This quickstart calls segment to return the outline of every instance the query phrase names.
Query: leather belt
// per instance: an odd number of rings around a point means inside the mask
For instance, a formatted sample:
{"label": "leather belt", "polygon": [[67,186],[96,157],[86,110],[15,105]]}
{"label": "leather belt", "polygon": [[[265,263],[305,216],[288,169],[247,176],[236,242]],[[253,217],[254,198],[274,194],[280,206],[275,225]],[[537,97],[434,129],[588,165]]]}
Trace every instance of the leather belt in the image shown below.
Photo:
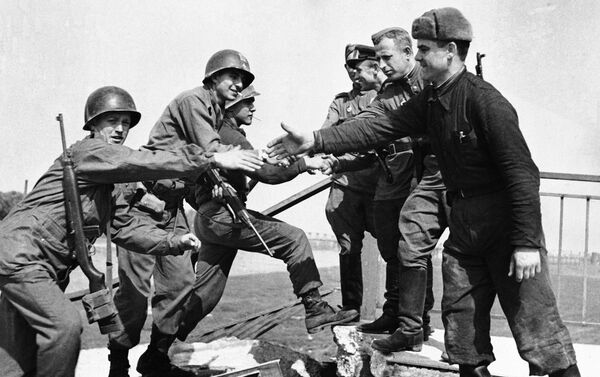
{"label": "leather belt", "polygon": [[393,155],[399,153],[411,150],[413,145],[409,142],[401,142],[395,141],[383,147],[384,152],[389,155]]}
{"label": "leather belt", "polygon": [[490,194],[504,190],[506,188],[501,184],[491,186],[493,185],[479,187],[460,189],[448,189],[447,194],[447,199],[450,206],[455,200],[459,198],[466,199],[485,195]]}

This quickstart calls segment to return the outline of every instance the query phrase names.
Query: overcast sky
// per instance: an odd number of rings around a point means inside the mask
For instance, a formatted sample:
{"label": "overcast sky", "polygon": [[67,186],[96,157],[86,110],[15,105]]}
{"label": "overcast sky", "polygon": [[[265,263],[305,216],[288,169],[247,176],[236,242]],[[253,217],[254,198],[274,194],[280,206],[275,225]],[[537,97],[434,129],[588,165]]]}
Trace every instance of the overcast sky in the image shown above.
{"label": "overcast sky", "polygon": [[[600,174],[600,149],[595,145],[600,138],[598,123],[600,85],[600,54],[597,50],[599,3],[593,0],[425,1],[317,0],[295,1],[256,0],[224,1],[175,1],[3,0],[0,5],[0,121],[4,145],[0,150],[0,191],[22,191],[26,178],[31,186],[60,153],[60,137],[55,117],[58,112],[64,113],[68,142],[83,138],[83,106],[89,93],[101,85],[118,85],[131,92],[142,115],[141,123],[130,134],[127,145],[136,148],[146,141],[150,129],[168,102],[181,91],[200,85],[207,59],[219,49],[234,48],[245,54],[256,76],[255,87],[263,94],[256,100],[258,121],[248,129],[249,138],[258,148],[280,133],[279,121],[308,129],[319,128],[334,94],[348,90],[350,86],[343,67],[343,50],[346,43],[370,44],[370,35],[386,27],[399,26],[409,29],[413,19],[432,8],[451,5],[460,8],[473,25],[475,38],[466,64],[473,72],[475,51],[485,52],[484,76],[512,102],[520,116],[521,127],[537,164],[542,171]],[[303,177],[289,184],[273,187],[259,186],[250,198],[250,206],[261,210],[321,177]],[[322,214],[325,198],[325,193],[301,209],[281,216],[309,231],[329,231]],[[586,186],[582,189],[600,195],[597,186]]]}

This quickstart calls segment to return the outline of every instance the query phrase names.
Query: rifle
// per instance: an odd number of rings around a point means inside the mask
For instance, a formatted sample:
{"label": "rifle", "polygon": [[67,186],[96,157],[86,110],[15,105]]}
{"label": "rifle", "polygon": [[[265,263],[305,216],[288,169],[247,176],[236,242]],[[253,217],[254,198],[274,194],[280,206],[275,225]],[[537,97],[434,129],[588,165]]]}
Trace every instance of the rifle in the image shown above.
{"label": "rifle", "polygon": [[89,323],[98,322],[101,334],[106,334],[123,330],[123,326],[119,318],[110,293],[105,287],[104,274],[95,268],[89,253],[89,243],[87,237],[99,236],[99,226],[84,226],[83,216],[80,196],[77,184],[77,179],[70,153],[67,149],[62,112],[56,118],[60,126],[63,152],[61,160],[63,168],[63,177],[62,184],[64,193],[67,224],[67,235],[79,265],[89,281],[89,289],[90,293],[83,297],[82,301]]}
{"label": "rifle", "polygon": [[238,218],[246,225],[251,228],[262,244],[269,255],[273,257],[273,253],[269,248],[257,230],[252,223],[250,216],[244,205],[229,185],[226,185],[219,173],[216,169],[210,167],[205,174],[212,185],[216,185],[222,189],[225,202],[227,208],[234,218],[234,219]]}
{"label": "rifle", "polygon": [[482,54],[478,52],[476,54],[476,59],[477,63],[475,67],[476,73],[476,75],[483,79],[482,66],[482,58],[485,57],[485,54]]}

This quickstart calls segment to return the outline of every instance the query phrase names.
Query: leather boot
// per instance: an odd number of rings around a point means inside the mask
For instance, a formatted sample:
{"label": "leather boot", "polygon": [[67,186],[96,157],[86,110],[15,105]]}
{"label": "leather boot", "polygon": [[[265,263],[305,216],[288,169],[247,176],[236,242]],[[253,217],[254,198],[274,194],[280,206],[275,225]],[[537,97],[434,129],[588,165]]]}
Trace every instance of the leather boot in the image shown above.
{"label": "leather boot", "polygon": [[175,339],[175,335],[163,333],[153,324],[150,343],[146,351],[140,357],[136,369],[143,377],[195,377],[195,373],[180,368],[171,363],[170,359],[167,354],[168,350]]}
{"label": "leather boot", "polygon": [[342,301],[342,310],[355,310],[360,313],[360,309],[362,305],[363,287],[362,273],[361,254],[339,254],[340,270],[340,282]]}
{"label": "leather boot", "polygon": [[128,370],[130,366],[128,360],[128,350],[109,349],[109,354],[108,358],[110,363],[110,365],[108,377],[129,377]]}
{"label": "leather boot", "polygon": [[421,351],[423,341],[422,316],[424,305],[427,282],[427,270],[422,268],[409,268],[403,267],[400,269],[399,290],[399,301],[398,316],[399,328],[388,338],[372,341],[372,347],[382,352],[394,352],[406,350]]}
{"label": "leather boot", "polygon": [[417,333],[411,334],[403,332],[400,328],[389,337],[382,339],[373,340],[371,344],[372,348],[384,353],[389,353],[401,351],[413,351],[417,352],[421,351],[423,342],[423,335],[421,331]]}
{"label": "leather boot", "polygon": [[577,365],[573,364],[567,368],[549,374],[549,377],[581,377],[581,375]]}
{"label": "leather boot", "polygon": [[359,314],[356,310],[346,310],[336,312],[326,301],[322,300],[319,291],[316,289],[312,289],[302,296],[302,302],[305,307],[306,316],[305,317],[305,324],[309,334],[314,334],[330,326],[343,324],[355,321]]}
{"label": "leather boot", "polygon": [[486,365],[480,365],[476,366],[470,365],[459,365],[459,377],[492,377]]}
{"label": "leather boot", "polygon": [[385,334],[383,333],[392,334],[398,327],[398,321],[397,317],[390,315],[384,312],[381,316],[374,321],[369,323],[362,324],[357,326],[357,330],[364,333],[375,334]]}

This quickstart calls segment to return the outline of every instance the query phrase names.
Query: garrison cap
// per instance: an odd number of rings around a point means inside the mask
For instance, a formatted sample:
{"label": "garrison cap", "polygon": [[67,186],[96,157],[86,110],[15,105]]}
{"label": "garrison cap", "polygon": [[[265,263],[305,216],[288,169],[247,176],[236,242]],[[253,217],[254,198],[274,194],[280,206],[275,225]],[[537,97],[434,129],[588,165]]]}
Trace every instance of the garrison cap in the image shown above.
{"label": "garrison cap", "polygon": [[346,55],[346,62],[349,66],[353,67],[358,63],[367,60],[372,60],[377,61],[376,53],[374,47],[360,44],[355,44],[357,45],[353,45],[354,49],[350,53]]}
{"label": "garrison cap", "polygon": [[433,9],[425,13],[420,17],[415,19],[412,25],[412,37],[415,39],[421,39],[445,41],[473,41],[472,28],[469,22],[458,9],[450,7]]}
{"label": "garrison cap", "polygon": [[242,90],[242,91],[234,100],[226,102],[225,107],[226,110],[233,106],[241,101],[258,96],[260,93],[256,91],[254,87],[250,84],[249,86]]}

